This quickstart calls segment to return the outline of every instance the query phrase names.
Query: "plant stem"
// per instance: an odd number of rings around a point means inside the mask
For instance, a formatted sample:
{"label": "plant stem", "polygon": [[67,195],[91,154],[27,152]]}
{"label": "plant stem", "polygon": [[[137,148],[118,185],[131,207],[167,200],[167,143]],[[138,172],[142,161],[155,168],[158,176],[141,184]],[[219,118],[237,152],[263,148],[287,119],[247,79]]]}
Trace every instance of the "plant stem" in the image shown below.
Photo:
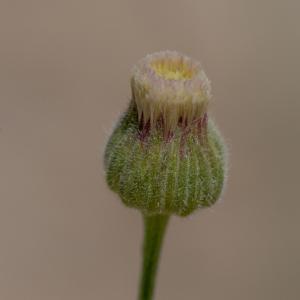
{"label": "plant stem", "polygon": [[143,264],[140,285],[139,300],[152,300],[155,282],[156,273],[162,244],[162,243],[169,218],[169,215],[158,215],[148,216],[144,215],[144,233],[143,256]]}

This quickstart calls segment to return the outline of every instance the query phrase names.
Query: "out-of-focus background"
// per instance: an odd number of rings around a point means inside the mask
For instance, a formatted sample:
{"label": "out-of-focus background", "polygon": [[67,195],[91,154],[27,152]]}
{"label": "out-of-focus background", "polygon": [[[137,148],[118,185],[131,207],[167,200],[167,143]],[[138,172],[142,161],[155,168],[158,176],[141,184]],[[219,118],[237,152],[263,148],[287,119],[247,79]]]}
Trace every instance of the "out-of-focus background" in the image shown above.
{"label": "out-of-focus background", "polygon": [[118,116],[127,106],[130,97],[129,78],[132,65],[145,54],[164,49],[178,50],[201,61],[213,85],[214,100],[210,110],[226,139],[230,152],[230,170],[227,188],[222,200],[212,208],[197,213],[186,219],[172,218],[164,245],[156,292],[156,300],[207,299],[242,300],[296,300],[300,298],[300,201],[299,197],[300,109],[300,34],[299,1],[243,0],[166,1],[114,0],[83,1],[49,0],[41,1],[1,0],[0,9],[0,299],[7,300],[131,300],[136,298],[141,259],[142,221],[140,213],[121,204],[117,196],[108,190],[104,178],[102,155],[107,138]]}

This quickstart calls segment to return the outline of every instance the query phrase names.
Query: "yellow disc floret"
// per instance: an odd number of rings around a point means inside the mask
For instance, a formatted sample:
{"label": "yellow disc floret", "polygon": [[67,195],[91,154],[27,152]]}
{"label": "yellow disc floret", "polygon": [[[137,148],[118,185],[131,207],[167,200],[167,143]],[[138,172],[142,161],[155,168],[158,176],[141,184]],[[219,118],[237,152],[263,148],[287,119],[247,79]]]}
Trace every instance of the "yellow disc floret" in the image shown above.
{"label": "yellow disc floret", "polygon": [[166,79],[180,80],[184,80],[191,79],[193,75],[193,70],[187,65],[183,62],[179,60],[164,60],[157,60],[159,61],[154,61],[151,65],[152,69],[156,72],[156,74]]}
{"label": "yellow disc floret", "polygon": [[139,117],[145,123],[150,122],[151,126],[158,120],[163,120],[164,128],[167,131],[173,131],[177,126],[180,120],[186,124],[190,124],[194,121],[202,117],[206,110],[208,102],[211,96],[210,91],[210,83],[202,68],[198,62],[186,56],[175,51],[162,51],[147,56],[140,61],[133,69],[131,81],[133,99],[136,103]]}

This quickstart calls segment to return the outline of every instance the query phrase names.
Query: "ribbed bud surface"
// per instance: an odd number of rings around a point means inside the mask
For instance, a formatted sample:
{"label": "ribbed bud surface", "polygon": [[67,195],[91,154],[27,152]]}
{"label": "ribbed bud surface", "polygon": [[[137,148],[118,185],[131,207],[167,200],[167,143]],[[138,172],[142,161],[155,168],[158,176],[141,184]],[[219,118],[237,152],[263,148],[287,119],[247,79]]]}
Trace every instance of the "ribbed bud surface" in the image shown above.
{"label": "ribbed bud surface", "polygon": [[160,128],[151,129],[144,137],[139,129],[138,115],[135,105],[132,103],[128,111],[121,120],[111,137],[106,149],[105,160],[108,184],[112,190],[119,194],[124,203],[128,206],[137,208],[148,214],[175,214],[184,216],[189,214],[198,208],[211,206],[218,198],[222,189],[224,178],[224,154],[223,145],[219,135],[212,122],[208,121],[206,132],[196,126],[189,133],[185,133],[183,128],[179,127],[169,139],[165,138]]}
{"label": "ribbed bud surface", "polygon": [[198,64],[186,57],[174,52],[165,51],[157,53],[142,60],[134,69],[132,81],[133,98],[127,111],[119,121],[106,147],[105,159],[106,175],[108,184],[112,190],[119,194],[123,202],[128,206],[142,210],[146,214],[174,214],[182,216],[186,216],[198,208],[209,207],[218,199],[222,190],[226,165],[223,142],[212,121],[208,116],[206,109],[210,98],[210,84],[205,74]]}

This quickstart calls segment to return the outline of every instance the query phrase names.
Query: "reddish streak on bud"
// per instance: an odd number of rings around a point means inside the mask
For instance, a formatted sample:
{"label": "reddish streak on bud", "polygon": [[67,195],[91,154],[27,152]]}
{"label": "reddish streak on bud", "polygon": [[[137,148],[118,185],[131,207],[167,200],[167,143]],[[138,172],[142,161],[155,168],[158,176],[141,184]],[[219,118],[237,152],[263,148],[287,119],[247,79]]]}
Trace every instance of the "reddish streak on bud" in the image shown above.
{"label": "reddish streak on bud", "polygon": [[178,121],[178,126],[184,129],[188,126],[187,119],[183,119],[183,117],[180,117]]}
{"label": "reddish streak on bud", "polygon": [[203,138],[201,140],[202,142],[204,145],[207,141],[207,129],[208,117],[207,113],[204,113],[203,119],[202,122],[202,129],[203,129],[201,137]]}
{"label": "reddish streak on bud", "polygon": [[170,142],[172,138],[174,135],[174,133],[169,130],[167,131],[166,131],[164,135],[164,139],[166,143]]}
{"label": "reddish streak on bud", "polygon": [[191,126],[187,126],[187,124],[188,123],[184,122],[186,124],[182,125],[182,132],[180,142],[180,157],[183,158],[185,154],[185,145],[187,137],[191,130]]}
{"label": "reddish streak on bud", "polygon": [[[207,139],[207,130],[208,116],[205,112],[204,115],[198,119],[194,120],[191,124],[188,124],[187,119],[180,117],[178,121],[178,126],[181,130],[180,147],[180,156],[183,157],[185,156],[184,150],[186,142],[187,137],[192,130],[196,130],[197,135],[199,140],[202,145],[206,143]],[[138,137],[141,142],[145,142],[147,138],[150,134],[151,126],[150,119],[145,123],[142,115],[139,125],[139,133]],[[162,116],[156,121],[155,128],[161,131],[163,135],[163,138],[166,143],[170,142],[173,137],[175,133],[173,131],[165,129],[163,116]]]}
{"label": "reddish streak on bud", "polygon": [[202,117],[200,118],[197,120],[196,119],[197,125],[198,137],[200,138],[202,134]]}
{"label": "reddish streak on bud", "polygon": [[204,144],[207,138],[207,124],[208,118],[207,113],[204,113],[203,117],[202,117],[196,121],[197,125],[198,137],[201,144]]}
{"label": "reddish streak on bud", "polygon": [[144,124],[143,116],[142,116],[139,126],[139,140],[140,138],[141,142],[144,142],[149,135],[150,133],[150,120],[149,120]]}

